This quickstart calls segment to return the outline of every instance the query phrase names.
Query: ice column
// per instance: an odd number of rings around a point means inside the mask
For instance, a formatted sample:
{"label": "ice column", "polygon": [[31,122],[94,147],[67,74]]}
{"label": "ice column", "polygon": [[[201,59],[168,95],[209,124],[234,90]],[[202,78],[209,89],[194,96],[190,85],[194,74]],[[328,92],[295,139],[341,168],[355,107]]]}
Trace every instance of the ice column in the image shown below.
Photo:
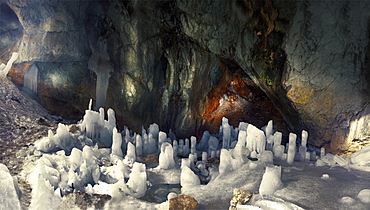
{"label": "ice column", "polygon": [[246,135],[247,135],[246,131],[242,130],[240,132],[239,130],[238,140],[236,145],[234,149],[234,157],[238,158],[242,158],[244,152],[246,147],[245,148],[246,144]]}
{"label": "ice column", "polygon": [[201,141],[196,145],[196,149],[199,151],[207,151],[208,149],[208,145],[209,139],[211,136],[209,132],[210,131],[204,131],[203,135],[202,136]]}
{"label": "ice column", "polygon": [[121,146],[122,146],[122,137],[120,133],[119,134],[116,128],[114,128],[113,131],[113,138],[112,151],[112,155],[117,155],[115,156],[123,157],[123,154]]}
{"label": "ice column", "polygon": [[195,154],[196,150],[196,145],[197,141],[196,143],[196,137],[192,136],[191,135],[190,141],[191,139],[191,153],[194,154]]}
{"label": "ice column", "polygon": [[139,135],[140,134],[136,135],[136,154],[137,156],[142,155],[143,151],[143,145],[141,136]]}
{"label": "ice column", "polygon": [[231,140],[231,129],[227,118],[223,117],[222,119],[222,123],[223,139],[223,148],[227,149],[228,148],[229,148]]}
{"label": "ice column", "polygon": [[160,131],[158,137],[158,149],[160,149],[162,144],[167,140],[167,134],[164,132]]}
{"label": "ice column", "polygon": [[297,138],[296,134],[292,133],[290,133],[289,136],[289,144],[287,158],[287,163],[292,164],[294,161],[294,159],[296,151],[296,136]]}
{"label": "ice column", "polygon": [[281,145],[282,135],[282,133],[280,132],[276,132],[274,135],[274,139],[273,150],[274,156],[278,158],[282,158],[282,156],[284,152],[285,148],[284,145]]}
{"label": "ice column", "polygon": [[272,135],[273,131],[273,122],[271,119],[268,123],[268,124],[266,128],[266,138],[267,138]]}
{"label": "ice column", "polygon": [[96,109],[101,108],[99,107],[104,107],[106,96],[108,85],[109,83],[110,73],[113,72],[113,68],[110,62],[110,58],[107,51],[107,41],[101,37],[100,36],[97,42],[96,47],[91,45],[90,46],[92,53],[92,54],[88,62],[88,69],[96,73],[97,77],[96,92]]}
{"label": "ice column", "polygon": [[322,158],[326,155],[325,148],[321,148],[320,151],[320,158]]}
{"label": "ice column", "polygon": [[173,152],[173,148],[171,144],[167,142],[164,142],[161,146],[161,152],[159,155],[159,168],[164,169],[170,169],[175,167],[174,157]]}
{"label": "ice column", "polygon": [[185,145],[183,147],[183,156],[188,156],[189,154],[189,139],[185,139]]}
{"label": "ice column", "polygon": [[[208,154],[210,154],[212,159],[213,157],[217,156],[215,155],[217,150],[218,148],[219,140],[215,137],[211,136],[208,142]],[[213,153],[214,155],[212,155]]]}
{"label": "ice column", "polygon": [[303,130],[302,133],[302,139],[301,146],[299,148],[299,153],[300,161],[305,161],[306,159],[306,157],[307,147],[306,147],[308,135],[307,131]]}
{"label": "ice column", "polygon": [[125,157],[125,159],[126,163],[130,164],[130,165],[134,163],[136,159],[135,149],[136,149],[134,145],[130,142],[129,142],[127,146],[127,153]]}
{"label": "ice column", "polygon": [[33,92],[37,94],[37,90],[38,76],[38,69],[36,65],[34,63],[26,72],[24,75],[24,87],[28,88],[29,89]]}

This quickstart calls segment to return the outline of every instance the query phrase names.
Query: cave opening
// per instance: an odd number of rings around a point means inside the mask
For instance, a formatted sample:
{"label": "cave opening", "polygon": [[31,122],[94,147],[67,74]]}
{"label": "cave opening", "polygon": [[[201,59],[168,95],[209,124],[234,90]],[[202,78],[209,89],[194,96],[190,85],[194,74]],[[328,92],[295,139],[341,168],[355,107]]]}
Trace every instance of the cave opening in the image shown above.
{"label": "cave opening", "polygon": [[[207,95],[200,115],[204,121],[201,131],[207,130],[212,133],[216,133],[219,132],[223,116],[224,117],[228,118],[230,125],[237,127],[240,122],[245,122],[250,123],[260,128],[267,125],[269,120],[273,120],[275,126],[274,129],[281,131],[285,134],[287,134],[291,131],[288,125],[271,100],[265,93],[246,73],[241,67],[231,60],[221,59],[221,67],[223,74],[218,83]],[[283,142],[287,142],[287,136],[284,136]]]}

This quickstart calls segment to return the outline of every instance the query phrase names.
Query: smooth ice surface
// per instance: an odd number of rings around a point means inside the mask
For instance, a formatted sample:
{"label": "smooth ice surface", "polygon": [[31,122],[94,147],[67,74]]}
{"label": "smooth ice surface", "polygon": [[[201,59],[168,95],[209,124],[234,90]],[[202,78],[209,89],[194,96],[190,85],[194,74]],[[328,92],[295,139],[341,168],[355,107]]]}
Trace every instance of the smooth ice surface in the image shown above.
{"label": "smooth ice surface", "polygon": [[14,180],[10,173],[8,169],[4,164],[0,163],[0,209],[12,209],[16,210],[17,209],[21,209],[20,203],[17,192],[18,184],[16,180]]}

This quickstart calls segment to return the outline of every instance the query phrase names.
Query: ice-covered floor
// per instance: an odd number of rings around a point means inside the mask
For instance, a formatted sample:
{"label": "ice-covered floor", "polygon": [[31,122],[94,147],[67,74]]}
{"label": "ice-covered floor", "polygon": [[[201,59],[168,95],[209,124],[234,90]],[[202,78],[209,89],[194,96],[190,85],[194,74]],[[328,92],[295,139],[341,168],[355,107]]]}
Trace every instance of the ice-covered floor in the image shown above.
{"label": "ice-covered floor", "polygon": [[[308,153],[301,142],[302,137],[299,133],[297,140],[292,135],[290,145],[286,148],[279,144],[279,134],[273,130],[271,124],[261,130],[243,123],[237,128],[232,128],[225,119],[219,133],[211,135],[206,132],[201,142],[196,145],[194,136],[187,140],[171,139],[154,123],[139,135],[126,128],[122,131],[115,130],[114,110],[96,112],[88,109],[84,118],[77,124],[59,124],[56,131],[54,123],[59,119],[50,115],[38,105],[29,100],[8,81],[0,85],[1,134],[2,150],[0,170],[0,209],[17,209],[21,208],[40,209],[51,209],[80,207],[68,197],[73,192],[84,192],[96,199],[109,196],[110,200],[103,204],[105,209],[168,209],[168,202],[157,203],[144,201],[141,197],[152,196],[151,200],[161,200],[169,192],[179,192],[177,188],[170,188],[181,184],[181,193],[194,197],[199,202],[198,209],[228,209],[234,187],[255,192],[251,202],[237,208],[246,209],[319,209],[370,209],[370,148],[365,148],[348,158],[324,153],[320,156],[320,150],[315,150],[316,154]],[[86,202],[86,206],[92,208],[99,206]],[[27,186],[32,189],[31,198],[27,191]],[[290,164],[293,155],[295,160]]]}

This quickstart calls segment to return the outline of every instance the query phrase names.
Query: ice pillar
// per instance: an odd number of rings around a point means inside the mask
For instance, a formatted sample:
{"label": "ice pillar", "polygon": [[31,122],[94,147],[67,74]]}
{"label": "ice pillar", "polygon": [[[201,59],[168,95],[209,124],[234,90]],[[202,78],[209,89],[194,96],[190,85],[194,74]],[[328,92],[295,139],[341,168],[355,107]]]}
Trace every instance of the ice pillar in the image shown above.
{"label": "ice pillar", "polygon": [[91,51],[92,49],[92,54],[88,62],[88,67],[91,71],[95,72],[97,76],[96,91],[96,109],[101,108],[99,107],[104,107],[106,96],[108,85],[109,83],[110,73],[113,72],[113,68],[110,62],[110,58],[107,52],[107,41],[101,37],[100,37],[97,42],[97,46],[95,47],[90,45]]}

